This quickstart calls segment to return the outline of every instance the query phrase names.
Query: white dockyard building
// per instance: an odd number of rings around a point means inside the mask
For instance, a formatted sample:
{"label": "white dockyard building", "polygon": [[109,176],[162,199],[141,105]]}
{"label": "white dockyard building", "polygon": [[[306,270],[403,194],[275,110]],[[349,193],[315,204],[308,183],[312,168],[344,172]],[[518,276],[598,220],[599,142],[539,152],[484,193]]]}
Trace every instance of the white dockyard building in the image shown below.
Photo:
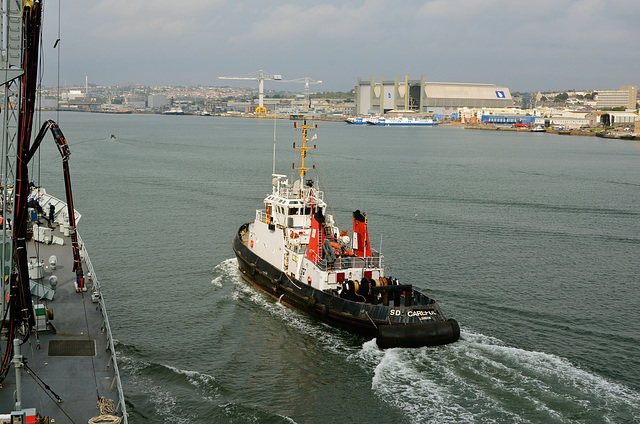
{"label": "white dockyard building", "polygon": [[388,80],[382,77],[377,83],[373,77],[369,81],[358,78],[356,89],[356,114],[361,115],[372,114],[383,114],[393,110],[401,110],[427,114],[448,114],[462,107],[477,108],[481,107],[500,108],[508,107],[514,104],[510,91],[507,87],[488,84],[427,82],[424,75],[418,80],[410,80],[408,76],[402,79],[397,76]]}

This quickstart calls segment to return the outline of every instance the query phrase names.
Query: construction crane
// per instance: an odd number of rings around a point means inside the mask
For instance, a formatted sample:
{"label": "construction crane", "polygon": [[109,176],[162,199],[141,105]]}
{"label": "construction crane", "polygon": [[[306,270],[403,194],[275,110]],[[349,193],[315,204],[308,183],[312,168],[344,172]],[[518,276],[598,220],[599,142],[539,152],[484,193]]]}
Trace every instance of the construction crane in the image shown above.
{"label": "construction crane", "polygon": [[256,115],[266,115],[266,109],[264,106],[264,80],[269,80],[282,81],[282,75],[265,75],[262,70],[258,70],[258,77],[218,77],[219,79],[242,80],[251,80],[258,81],[259,87],[259,94],[258,98],[259,102],[259,105],[256,109]]}
{"label": "construction crane", "polygon": [[305,84],[304,88],[304,92],[305,104],[309,107],[311,107],[310,100],[310,94],[309,85],[312,84],[322,84],[322,81],[318,80],[314,80],[308,77],[303,77],[305,78],[301,78],[292,80],[281,80],[281,82],[292,83],[301,83]]}

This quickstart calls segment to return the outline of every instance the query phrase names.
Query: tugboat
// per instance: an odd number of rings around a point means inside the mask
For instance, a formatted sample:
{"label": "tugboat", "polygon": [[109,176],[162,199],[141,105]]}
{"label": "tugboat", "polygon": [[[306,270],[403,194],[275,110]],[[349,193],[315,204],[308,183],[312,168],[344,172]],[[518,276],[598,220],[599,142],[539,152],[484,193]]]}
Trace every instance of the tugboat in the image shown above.
{"label": "tugboat", "polygon": [[379,348],[403,347],[407,348],[442,345],[458,341],[460,334],[459,324],[454,320],[446,318],[435,300],[420,292],[410,284],[401,284],[395,277],[386,275],[382,255],[370,246],[367,215],[357,209],[353,214],[353,228],[351,232],[339,229],[333,216],[326,213],[327,207],[323,193],[312,179],[306,179],[307,171],[315,168],[304,166],[308,150],[317,148],[308,146],[307,131],[318,126],[303,121],[302,126],[295,125],[302,133],[302,146],[292,146],[300,150],[301,165],[293,170],[299,171],[300,178],[290,183],[286,175],[272,174],[272,192],[264,199],[265,209],[257,209],[254,221],[241,225],[232,242],[243,280],[282,302],[334,326],[341,327],[366,337],[375,337]]}

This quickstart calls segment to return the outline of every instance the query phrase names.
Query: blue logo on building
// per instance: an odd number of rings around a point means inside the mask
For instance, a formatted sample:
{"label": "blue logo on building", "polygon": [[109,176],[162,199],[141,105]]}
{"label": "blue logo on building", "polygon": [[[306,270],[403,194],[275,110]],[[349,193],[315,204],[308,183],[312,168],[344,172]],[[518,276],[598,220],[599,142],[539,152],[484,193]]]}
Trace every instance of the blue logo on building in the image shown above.
{"label": "blue logo on building", "polygon": [[495,91],[497,98],[505,98],[505,96],[504,91]]}

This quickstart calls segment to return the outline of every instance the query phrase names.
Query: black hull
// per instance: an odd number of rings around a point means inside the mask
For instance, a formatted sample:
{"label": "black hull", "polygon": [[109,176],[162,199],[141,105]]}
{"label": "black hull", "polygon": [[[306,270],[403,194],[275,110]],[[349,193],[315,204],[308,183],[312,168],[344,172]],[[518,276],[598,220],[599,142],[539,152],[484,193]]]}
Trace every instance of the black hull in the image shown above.
{"label": "black hull", "polygon": [[[240,229],[233,242],[233,247],[243,279],[252,285],[292,308],[297,309],[333,326],[344,328],[366,337],[375,337],[380,348],[434,346],[456,342],[459,338],[460,332],[458,324],[455,320],[447,320],[441,313],[436,303],[426,306],[418,306],[410,308],[376,305],[348,300],[316,289],[289,276],[256,255],[243,242],[239,234],[248,224],[244,224]],[[414,311],[427,311],[432,317],[427,321],[420,321],[419,314]]]}

